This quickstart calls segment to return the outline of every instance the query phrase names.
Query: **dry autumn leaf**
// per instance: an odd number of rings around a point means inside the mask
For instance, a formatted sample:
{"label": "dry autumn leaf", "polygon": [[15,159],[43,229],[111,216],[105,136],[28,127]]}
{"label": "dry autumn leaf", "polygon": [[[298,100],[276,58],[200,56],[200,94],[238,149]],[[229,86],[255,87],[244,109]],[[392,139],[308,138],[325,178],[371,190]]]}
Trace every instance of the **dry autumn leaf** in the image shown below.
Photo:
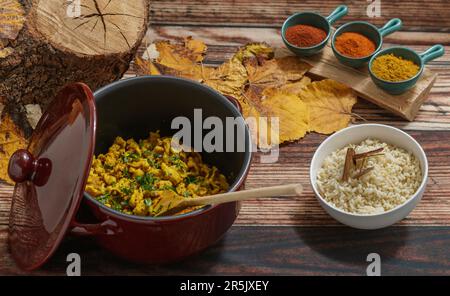
{"label": "dry autumn leaf", "polygon": [[298,97],[309,106],[310,112],[310,130],[318,133],[329,134],[344,128],[347,127],[351,119],[351,110],[357,99],[352,90],[346,86],[333,80],[327,79],[325,80],[313,82],[301,90]]}
{"label": "dry autumn leaf", "polygon": [[9,47],[3,48],[0,47],[0,58],[5,58],[12,54],[14,51],[13,49]]}
{"label": "dry autumn leaf", "polygon": [[274,50],[268,45],[264,43],[250,43],[239,49],[233,57],[241,62],[242,62],[247,58],[255,57],[255,56],[260,58],[261,59],[267,59],[265,60],[272,59],[274,56]]}
{"label": "dry autumn leaf", "polygon": [[138,74],[147,75],[162,75],[162,74],[153,62],[137,57],[135,61],[137,68],[137,70]]}
{"label": "dry autumn leaf", "polygon": [[0,0],[0,39],[4,39],[15,40],[23,26],[25,21],[24,10],[22,6],[18,0]]}
{"label": "dry autumn leaf", "polygon": [[0,0],[0,58],[6,58],[14,52],[14,48],[8,47],[9,40],[15,40],[23,26],[25,21],[24,11],[22,5],[16,0]]}
{"label": "dry autumn leaf", "polygon": [[[300,80],[295,82],[280,86],[278,89],[283,92],[286,93],[291,94],[295,94],[297,95],[303,88],[311,83],[311,79],[309,77],[305,76]],[[264,91],[263,94],[264,96]]]}
{"label": "dry autumn leaf", "polygon": [[235,58],[233,58],[215,69],[210,71],[204,78],[204,83],[209,86],[213,88],[223,94],[232,96],[238,99],[242,94],[243,90],[248,78],[247,73],[245,68],[239,60]]}
{"label": "dry autumn leaf", "polygon": [[244,116],[250,124],[253,138],[260,148],[269,148],[282,143],[301,139],[307,132],[314,131],[328,134],[347,126],[351,118],[351,110],[357,99],[351,89],[337,82],[330,80],[314,82],[304,75],[311,67],[295,56],[286,56],[274,59],[274,50],[264,43],[253,43],[240,48],[232,58],[216,68],[206,67],[201,64],[207,47],[203,42],[188,38],[181,44],[173,45],[168,42],[158,42],[150,46],[147,61],[137,60],[136,64],[145,74],[156,75],[163,74],[189,78],[199,81],[215,89],[225,95],[234,97],[240,102]]}
{"label": "dry autumn leaf", "polygon": [[204,83],[225,95],[233,96],[239,100],[242,96],[248,83],[248,72],[244,64],[244,60],[251,58],[259,59],[261,60],[273,57],[273,50],[265,44],[261,43],[252,43],[254,44],[249,44],[239,49],[238,52],[233,55],[233,57],[214,70],[209,71],[209,73],[204,73]]}
{"label": "dry autumn leaf", "polygon": [[184,41],[184,45],[187,50],[188,54],[194,62],[202,62],[205,54],[207,50],[207,47],[205,43],[199,40],[193,39],[191,38],[193,37],[186,37]]}
{"label": "dry autumn leaf", "polygon": [[9,177],[7,172],[8,168],[9,160],[11,156],[16,150],[26,148],[27,142],[23,134],[7,114],[1,119],[0,128],[0,179],[10,184],[15,184]]}
{"label": "dry autumn leaf", "polygon": [[249,88],[253,88],[253,92],[260,94],[262,94],[263,90],[267,88],[277,88],[288,85],[290,83],[294,83],[299,81],[303,78],[305,73],[312,67],[298,59],[297,57],[289,56],[277,59],[266,60],[255,56],[256,57],[251,57],[244,60],[244,64],[248,74],[249,83]]}
{"label": "dry autumn leaf", "polygon": [[[264,90],[264,97],[262,100],[249,90],[245,95],[242,104],[243,114],[245,118],[253,118],[257,121],[255,122],[256,132],[253,130],[253,138],[257,137],[259,147],[266,149],[287,141],[293,141],[302,138],[309,130],[309,110],[308,105],[303,102],[294,94],[288,94],[276,88],[272,88]],[[278,126],[272,129],[275,119]]]}
{"label": "dry autumn leaf", "polygon": [[182,44],[173,44],[167,41],[161,41],[151,44],[147,49],[144,55],[143,59],[136,59],[137,71],[142,74],[153,75],[169,75],[187,78],[201,82],[209,69],[202,65],[203,57],[207,49],[206,45],[202,42],[191,38],[186,38]]}

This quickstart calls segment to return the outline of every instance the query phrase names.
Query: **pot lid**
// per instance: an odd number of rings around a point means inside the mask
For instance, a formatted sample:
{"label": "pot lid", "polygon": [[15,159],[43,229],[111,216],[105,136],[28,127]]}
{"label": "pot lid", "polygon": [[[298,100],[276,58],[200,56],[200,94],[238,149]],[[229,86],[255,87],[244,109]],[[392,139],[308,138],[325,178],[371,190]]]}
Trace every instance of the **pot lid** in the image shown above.
{"label": "pot lid", "polygon": [[19,267],[28,270],[36,269],[46,262],[59,245],[67,230],[70,226],[82,199],[85,185],[91,164],[95,142],[96,115],[93,95],[89,87],[81,83],[75,83],[64,88],[50,104],[40,120],[30,140],[28,150],[18,150],[11,156],[8,169],[11,179],[16,182],[10,214],[9,235],[10,250],[12,255]]}

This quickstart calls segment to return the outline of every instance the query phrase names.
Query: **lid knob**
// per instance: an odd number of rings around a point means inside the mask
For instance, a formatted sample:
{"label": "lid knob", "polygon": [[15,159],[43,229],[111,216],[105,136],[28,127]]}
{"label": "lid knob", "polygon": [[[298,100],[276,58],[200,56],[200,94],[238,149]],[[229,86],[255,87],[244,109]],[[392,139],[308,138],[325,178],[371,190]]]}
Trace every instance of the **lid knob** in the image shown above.
{"label": "lid knob", "polygon": [[32,181],[37,186],[42,186],[46,184],[50,175],[52,166],[51,162],[48,158],[44,158],[36,160],[30,152],[26,150],[22,149],[16,151],[11,157],[9,163],[8,169],[8,173],[10,177],[14,182],[18,183],[22,183],[26,181]]}

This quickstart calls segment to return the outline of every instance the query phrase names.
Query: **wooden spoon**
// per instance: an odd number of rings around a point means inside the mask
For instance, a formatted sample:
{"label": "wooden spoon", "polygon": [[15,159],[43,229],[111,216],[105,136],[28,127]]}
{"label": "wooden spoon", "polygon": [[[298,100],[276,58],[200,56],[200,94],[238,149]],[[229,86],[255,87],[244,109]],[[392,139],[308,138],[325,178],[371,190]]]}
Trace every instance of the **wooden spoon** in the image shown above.
{"label": "wooden spoon", "polygon": [[303,188],[301,184],[291,184],[289,185],[285,185],[262,188],[233,192],[224,193],[215,195],[192,198],[184,198],[174,194],[169,194],[161,198],[158,203],[159,211],[155,216],[168,216],[177,213],[186,208],[196,206],[214,205],[237,201],[241,201],[256,198],[266,198],[275,197],[283,195],[301,195]]}

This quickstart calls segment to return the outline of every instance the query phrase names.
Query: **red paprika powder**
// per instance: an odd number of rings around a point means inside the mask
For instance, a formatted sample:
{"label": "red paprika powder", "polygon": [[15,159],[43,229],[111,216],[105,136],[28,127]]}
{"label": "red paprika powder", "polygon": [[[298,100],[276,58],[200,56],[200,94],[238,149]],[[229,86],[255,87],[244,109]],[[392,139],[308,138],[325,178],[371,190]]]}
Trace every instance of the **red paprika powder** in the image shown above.
{"label": "red paprika powder", "polygon": [[291,44],[300,47],[310,47],[318,44],[322,42],[327,37],[327,33],[323,30],[319,28],[313,26],[307,25],[300,24],[302,25],[297,25],[287,28],[285,35],[286,40]]}

